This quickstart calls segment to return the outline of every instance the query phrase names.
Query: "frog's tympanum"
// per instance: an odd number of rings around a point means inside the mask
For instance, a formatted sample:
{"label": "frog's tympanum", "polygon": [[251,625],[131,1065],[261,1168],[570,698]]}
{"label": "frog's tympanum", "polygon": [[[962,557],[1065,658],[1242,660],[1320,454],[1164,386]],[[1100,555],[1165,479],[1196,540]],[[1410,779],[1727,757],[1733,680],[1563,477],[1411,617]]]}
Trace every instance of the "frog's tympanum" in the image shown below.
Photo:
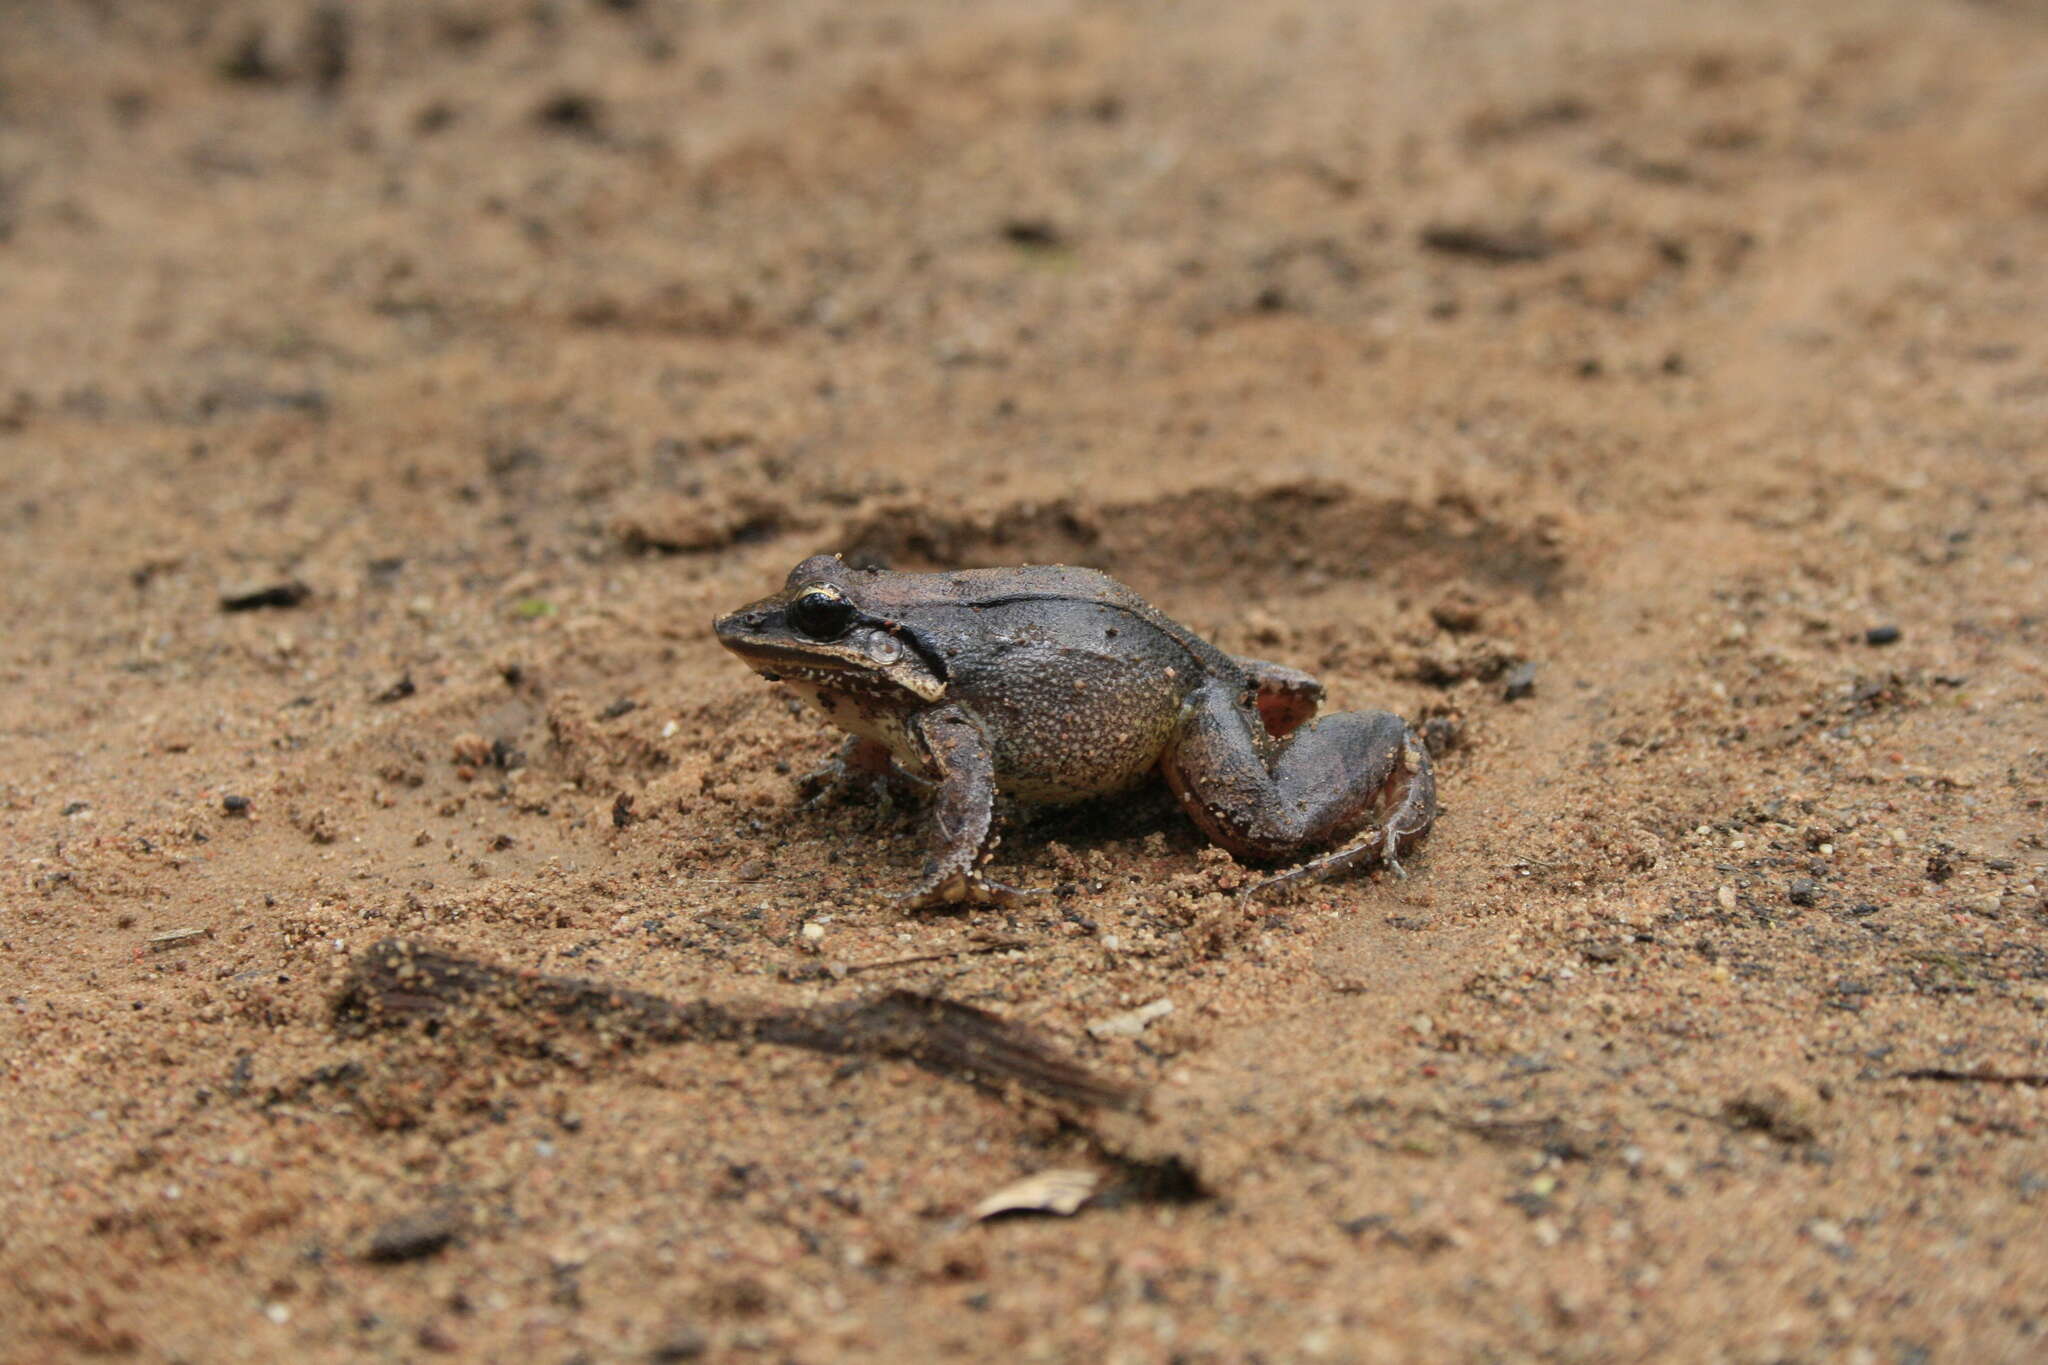
{"label": "frog's tympanum", "polygon": [[906,900],[918,906],[1013,895],[979,871],[993,843],[992,814],[998,791],[1027,802],[1068,802],[1118,793],[1159,774],[1206,836],[1238,856],[1262,862],[1310,858],[1262,885],[1395,860],[1426,833],[1437,811],[1430,759],[1418,735],[1399,717],[1378,711],[1315,716],[1324,688],[1297,669],[1225,654],[1099,571],[1052,565],[919,574],[850,567],[835,556],[818,555],[796,566],[782,591],[717,619],[717,638],[761,675],[790,687],[851,736],[838,761],[840,775],[865,774],[927,789],[935,796],[932,854]]}

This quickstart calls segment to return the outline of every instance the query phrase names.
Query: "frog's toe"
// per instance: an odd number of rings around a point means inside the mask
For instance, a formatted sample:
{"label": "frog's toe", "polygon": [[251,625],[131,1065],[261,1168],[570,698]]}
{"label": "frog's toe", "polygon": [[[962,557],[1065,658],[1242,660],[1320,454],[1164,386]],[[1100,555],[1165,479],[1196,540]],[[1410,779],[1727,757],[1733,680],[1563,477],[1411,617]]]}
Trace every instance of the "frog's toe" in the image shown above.
{"label": "frog's toe", "polygon": [[1000,905],[1013,903],[1019,900],[1052,894],[1052,888],[1022,888],[1000,883],[984,877],[976,876],[971,879],[977,904]]}
{"label": "frog's toe", "polygon": [[895,899],[907,909],[918,910],[1007,905],[1021,899],[1050,894],[1050,888],[1022,888],[1011,886],[971,872],[958,872],[928,887],[920,887]]}

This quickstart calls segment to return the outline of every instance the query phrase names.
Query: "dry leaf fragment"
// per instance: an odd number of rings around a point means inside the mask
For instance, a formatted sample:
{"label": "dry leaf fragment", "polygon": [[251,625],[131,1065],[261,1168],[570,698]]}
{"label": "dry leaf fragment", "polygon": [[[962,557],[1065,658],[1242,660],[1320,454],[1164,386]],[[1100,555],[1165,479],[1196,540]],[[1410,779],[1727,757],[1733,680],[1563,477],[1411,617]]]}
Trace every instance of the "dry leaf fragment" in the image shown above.
{"label": "dry leaf fragment", "polygon": [[1174,1007],[1170,999],[1160,998],[1131,1010],[1087,1024],[1086,1028],[1089,1034],[1099,1040],[1137,1036],[1152,1022],[1171,1013]]}
{"label": "dry leaf fragment", "polygon": [[973,1208],[971,1216],[977,1222],[1007,1212],[1046,1212],[1068,1217],[1081,1208],[1094,1193],[1100,1179],[1096,1172],[1084,1169],[1054,1169],[1036,1173],[1002,1188],[984,1199]]}

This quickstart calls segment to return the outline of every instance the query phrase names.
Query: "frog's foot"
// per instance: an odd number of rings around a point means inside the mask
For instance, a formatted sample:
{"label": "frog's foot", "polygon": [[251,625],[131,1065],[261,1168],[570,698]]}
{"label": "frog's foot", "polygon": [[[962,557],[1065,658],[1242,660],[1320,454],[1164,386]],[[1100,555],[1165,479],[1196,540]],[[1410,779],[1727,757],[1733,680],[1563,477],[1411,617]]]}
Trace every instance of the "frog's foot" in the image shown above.
{"label": "frog's foot", "polygon": [[1380,830],[1371,830],[1366,838],[1345,848],[1333,851],[1248,885],[1239,891],[1236,902],[1241,906],[1261,892],[1292,883],[1316,881],[1337,876],[1355,869],[1383,866],[1404,880],[1408,874],[1397,857],[1397,838]]}
{"label": "frog's foot", "polygon": [[855,736],[849,737],[838,753],[797,780],[797,793],[804,809],[816,809],[850,802],[909,801],[930,795],[933,784],[902,769],[884,744]]}
{"label": "frog's foot", "polygon": [[1341,713],[1308,723],[1276,745],[1264,734],[1256,698],[1235,697],[1214,686],[1189,699],[1173,748],[1161,766],[1187,813],[1214,841],[1238,855],[1271,862],[1344,845],[1246,889],[1245,896],[1275,885],[1384,863],[1399,869],[1398,857],[1426,834],[1437,812],[1433,773],[1422,740],[1401,718],[1385,713]]}
{"label": "frog's foot", "polygon": [[942,909],[958,907],[1008,905],[1023,899],[1051,894],[1047,888],[1019,888],[998,882],[974,872],[957,872],[928,887],[921,881],[919,887],[896,898],[906,909]]}
{"label": "frog's foot", "polygon": [[1237,899],[1240,906],[1259,892],[1290,883],[1316,881],[1341,875],[1347,872],[1382,866],[1404,881],[1408,874],[1400,859],[1401,853],[1420,842],[1436,815],[1433,780],[1426,784],[1411,782],[1403,790],[1403,798],[1382,826],[1366,830],[1357,841],[1242,888]]}
{"label": "frog's foot", "polygon": [[977,721],[960,707],[948,706],[918,716],[913,731],[932,771],[939,775],[932,810],[932,851],[915,885],[900,901],[915,909],[975,904],[999,904],[1039,892],[1010,887],[983,876],[979,870],[998,841],[993,825],[995,787],[992,751]]}

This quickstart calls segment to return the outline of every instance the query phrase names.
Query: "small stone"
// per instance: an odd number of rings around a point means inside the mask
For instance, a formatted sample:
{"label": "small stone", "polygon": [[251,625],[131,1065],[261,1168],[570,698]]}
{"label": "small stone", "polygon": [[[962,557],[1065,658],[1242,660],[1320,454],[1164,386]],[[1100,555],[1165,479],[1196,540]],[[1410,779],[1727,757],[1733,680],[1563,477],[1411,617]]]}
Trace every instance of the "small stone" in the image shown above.
{"label": "small stone", "polygon": [[1809,878],[1793,878],[1789,884],[1787,891],[1787,899],[1795,906],[1809,907],[1817,903],[1819,890],[1817,883]]}
{"label": "small stone", "polygon": [[285,609],[299,606],[311,596],[311,588],[296,580],[226,591],[219,598],[220,609],[227,612],[242,612],[268,608]]}
{"label": "small stone", "polygon": [[1517,665],[1508,673],[1503,692],[1504,700],[1512,702],[1532,696],[1536,687],[1536,665],[1526,661]]}
{"label": "small stone", "polygon": [[1768,1079],[1746,1089],[1723,1104],[1722,1119],[1732,1128],[1763,1133],[1780,1143],[1795,1144],[1810,1142],[1816,1137],[1819,1096],[1803,1082],[1781,1077]]}
{"label": "small stone", "polygon": [[766,874],[766,865],[759,860],[750,859],[741,863],[735,871],[735,878],[742,882],[751,882],[761,880]]}
{"label": "small stone", "polygon": [[476,768],[487,766],[492,761],[493,747],[491,741],[482,735],[471,732],[457,737],[451,744],[451,757],[456,763]]}
{"label": "small stone", "polygon": [[414,696],[417,691],[417,687],[410,673],[406,673],[370,697],[373,704],[390,704]]}
{"label": "small stone", "polygon": [[1885,624],[1869,628],[1864,635],[1865,643],[1872,646],[1885,646],[1898,642],[1902,634],[1900,627],[1894,624]]}
{"label": "small stone", "polygon": [[222,797],[222,809],[224,813],[230,816],[246,817],[250,811],[251,803],[248,797],[237,794],[227,794]]}
{"label": "small stone", "polygon": [[1722,885],[1717,889],[1716,900],[1723,911],[1733,911],[1737,906],[1737,893],[1731,885]]}
{"label": "small stone", "polygon": [[1152,1022],[1171,1013],[1174,1007],[1170,999],[1160,998],[1131,1010],[1086,1024],[1087,1031],[1099,1041],[1122,1037],[1136,1037]]}
{"label": "small stone", "polygon": [[370,1262],[382,1264],[399,1263],[423,1258],[439,1252],[451,1243],[461,1230],[461,1217],[454,1209],[442,1208],[390,1220],[379,1226],[372,1235],[365,1257]]}
{"label": "small stone", "polygon": [[1483,618],[1483,605],[1469,593],[1454,589],[1430,608],[1431,619],[1441,628],[1452,633],[1468,633],[1479,628]]}
{"label": "small stone", "polygon": [[702,1332],[692,1326],[681,1325],[668,1328],[649,1352],[649,1359],[657,1365],[672,1365],[676,1362],[692,1361],[704,1357],[709,1349],[709,1342]]}
{"label": "small stone", "polygon": [[1857,903],[1850,908],[1850,914],[1859,917],[1863,917],[1876,914],[1880,911],[1881,907],[1873,903]]}

